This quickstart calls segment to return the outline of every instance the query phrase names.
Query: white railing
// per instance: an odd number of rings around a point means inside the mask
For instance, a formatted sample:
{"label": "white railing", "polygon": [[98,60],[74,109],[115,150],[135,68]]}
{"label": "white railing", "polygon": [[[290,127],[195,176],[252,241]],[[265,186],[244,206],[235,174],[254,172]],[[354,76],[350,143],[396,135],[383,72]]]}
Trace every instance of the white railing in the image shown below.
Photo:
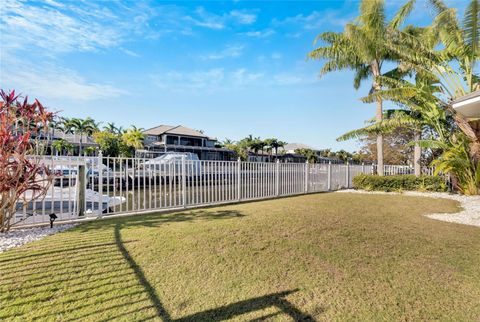
{"label": "white railing", "polygon": [[[384,165],[384,175],[388,176],[393,175],[399,175],[414,174],[414,167],[410,166],[400,165]],[[421,174],[424,175],[434,175],[435,171],[435,167],[428,167],[425,166],[421,167]],[[376,167],[375,165],[373,171],[376,171]]]}
{"label": "white railing", "polygon": [[[49,222],[51,213],[55,213],[59,220],[67,221],[118,214],[152,212],[173,209],[180,209],[273,198],[336,190],[353,187],[352,181],[355,176],[362,173],[370,174],[375,170],[373,165],[279,163],[245,162],[237,161],[191,161],[184,158],[169,162],[158,163],[146,162],[152,159],[113,157],[56,157],[42,156],[38,158],[58,175],[44,199],[33,202],[28,200],[28,191],[25,195],[27,202],[19,202],[14,220],[17,226]],[[386,174],[412,173],[399,166],[385,166]]]}

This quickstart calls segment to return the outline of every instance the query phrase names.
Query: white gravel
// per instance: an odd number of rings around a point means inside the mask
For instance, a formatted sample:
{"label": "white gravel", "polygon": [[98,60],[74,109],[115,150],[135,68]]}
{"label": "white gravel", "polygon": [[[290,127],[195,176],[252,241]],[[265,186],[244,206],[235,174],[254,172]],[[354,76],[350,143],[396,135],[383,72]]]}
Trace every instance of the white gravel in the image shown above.
{"label": "white gravel", "polygon": [[480,196],[467,196],[455,194],[432,192],[416,192],[412,191],[399,193],[393,192],[389,192],[369,191],[348,189],[337,191],[337,193],[351,193],[374,194],[398,194],[410,196],[416,196],[448,199],[458,201],[463,209],[463,210],[457,213],[437,213],[426,215],[429,218],[449,222],[470,225],[480,227]]}
{"label": "white gravel", "polygon": [[45,237],[71,228],[77,225],[75,224],[64,224],[60,225],[56,225],[52,228],[48,227],[39,227],[20,229],[13,229],[6,233],[0,233],[0,253],[12,248],[21,246],[27,243],[41,239]]}

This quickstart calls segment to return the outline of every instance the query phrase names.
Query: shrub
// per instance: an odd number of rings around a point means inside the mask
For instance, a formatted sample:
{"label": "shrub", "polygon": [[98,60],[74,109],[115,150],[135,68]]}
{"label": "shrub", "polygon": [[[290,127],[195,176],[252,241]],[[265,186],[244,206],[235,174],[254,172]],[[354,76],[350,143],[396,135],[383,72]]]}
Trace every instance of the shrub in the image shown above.
{"label": "shrub", "polygon": [[[38,100],[28,104],[27,96],[22,102],[13,90],[8,93],[0,90],[0,135],[0,232],[8,231],[12,224],[11,220],[15,214],[17,202],[22,199],[23,203],[42,198],[48,190],[54,178],[48,168],[41,162],[40,158],[28,158],[28,154],[33,151],[39,142],[38,138],[48,129],[49,122],[53,119],[53,114],[47,111]],[[27,190],[31,192],[29,199],[24,195]]]}
{"label": "shrub", "polygon": [[368,175],[362,174],[353,178],[353,184],[356,189],[362,189],[372,191],[387,191],[385,192],[394,191],[425,191],[444,192],[448,190],[448,188],[444,178],[437,176],[421,176],[417,177],[413,175],[400,175],[388,176]]}

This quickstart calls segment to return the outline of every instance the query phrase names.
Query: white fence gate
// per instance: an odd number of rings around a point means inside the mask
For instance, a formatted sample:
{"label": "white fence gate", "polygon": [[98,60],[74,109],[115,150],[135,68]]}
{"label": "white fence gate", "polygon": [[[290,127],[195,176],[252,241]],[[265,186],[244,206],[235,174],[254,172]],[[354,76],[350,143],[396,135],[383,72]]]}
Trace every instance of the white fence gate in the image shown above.
{"label": "white fence gate", "polygon": [[43,200],[28,201],[28,191],[25,195],[25,202],[19,202],[17,206],[17,214],[13,220],[16,226],[49,222],[51,213],[55,214],[59,220],[64,221],[126,213],[138,213],[224,204],[252,200],[257,200],[351,188],[353,178],[360,173],[370,174],[374,170],[372,165],[326,164],[270,163],[231,161],[193,161],[184,159],[168,162],[152,162],[153,159],[113,157],[62,157],[40,156],[41,162],[45,163],[58,176]]}

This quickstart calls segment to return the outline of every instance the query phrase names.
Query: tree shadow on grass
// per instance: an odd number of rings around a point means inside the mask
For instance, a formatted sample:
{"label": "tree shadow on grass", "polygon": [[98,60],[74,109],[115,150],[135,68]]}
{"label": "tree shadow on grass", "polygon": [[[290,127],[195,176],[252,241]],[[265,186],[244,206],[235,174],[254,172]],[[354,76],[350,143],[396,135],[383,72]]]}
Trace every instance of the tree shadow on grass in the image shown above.
{"label": "tree shadow on grass", "polygon": [[165,308],[154,286],[146,277],[142,269],[126,248],[137,240],[122,240],[122,229],[127,229],[133,226],[157,228],[165,223],[190,221],[221,220],[245,217],[240,212],[224,209],[220,210],[206,209],[169,214],[155,214],[111,219],[85,224],[75,228],[79,233],[63,233],[52,236],[38,244],[1,254],[0,265],[4,279],[0,279],[0,302],[5,305],[0,307],[0,319],[48,320],[60,317],[64,320],[84,319],[101,321],[121,319],[134,320],[147,317],[167,321],[219,321],[270,308],[276,308],[278,312],[265,313],[258,321],[273,317],[279,314],[285,314],[296,320],[313,321],[312,317],[303,313],[285,299],[289,294],[293,294],[296,290],[270,294],[233,303],[180,318],[173,318]]}
{"label": "tree shadow on grass", "polygon": [[221,321],[233,318],[240,315],[265,309],[275,307],[292,318],[296,321],[316,321],[313,317],[301,311],[284,298],[298,291],[298,289],[270,294],[241,301],[217,308],[208,310],[177,319],[172,318],[163,305],[154,287],[150,283],[144,274],[140,266],[135,261],[123,244],[120,231],[122,225],[118,222],[115,227],[115,241],[124,258],[134,272],[137,279],[147,293],[151,302],[154,306],[158,317],[165,321],[185,322],[204,321]]}
{"label": "tree shadow on grass", "polygon": [[203,210],[194,210],[178,212],[165,213],[142,214],[123,217],[109,218],[104,217],[103,220],[85,223],[75,229],[82,232],[97,230],[114,229],[118,223],[123,227],[159,227],[163,224],[168,223],[180,222],[197,221],[221,220],[245,217],[245,215],[238,211],[234,210],[211,210],[205,209]]}

